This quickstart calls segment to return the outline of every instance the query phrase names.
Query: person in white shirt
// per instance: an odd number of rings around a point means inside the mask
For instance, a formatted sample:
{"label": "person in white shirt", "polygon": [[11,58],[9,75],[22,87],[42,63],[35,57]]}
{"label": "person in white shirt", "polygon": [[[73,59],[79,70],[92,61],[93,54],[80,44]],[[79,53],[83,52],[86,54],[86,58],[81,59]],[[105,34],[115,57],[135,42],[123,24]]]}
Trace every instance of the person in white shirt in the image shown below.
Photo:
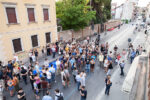
{"label": "person in white shirt", "polygon": [[81,81],[80,79],[81,86],[85,86],[85,80],[86,74],[83,72],[80,73]]}
{"label": "person in white shirt", "polygon": [[100,52],[99,59],[100,67],[103,67],[104,55],[101,53]]}
{"label": "person in white shirt", "polygon": [[18,63],[19,61],[19,59],[17,54],[14,54],[14,58]]}
{"label": "person in white shirt", "polygon": [[23,65],[25,64],[23,63],[22,62],[21,67],[24,67],[24,69],[28,70],[27,66]]}
{"label": "person in white shirt", "polygon": [[47,67],[46,69],[46,75],[48,83],[49,89],[51,86],[51,77],[52,79],[51,71],[50,73]]}
{"label": "person in white shirt", "polygon": [[35,62],[36,62],[36,58],[34,54],[32,54],[32,61]]}
{"label": "person in white shirt", "polygon": [[47,67],[49,66],[49,62],[47,58],[46,58],[44,62],[44,66]]}
{"label": "person in white shirt", "polygon": [[35,69],[38,73],[39,71],[39,63],[37,61],[35,65]]}
{"label": "person in white shirt", "polygon": [[51,67],[49,69],[50,73],[51,71],[52,77],[52,81],[55,81],[56,83],[55,76],[55,69],[52,64]]}
{"label": "person in white shirt", "polygon": [[65,82],[66,80],[66,76],[64,72],[64,68],[61,72],[61,76],[62,84],[65,88],[66,85]]}
{"label": "person in white shirt", "polygon": [[53,46],[51,49],[53,54],[53,58],[55,58],[56,48]]}
{"label": "person in white shirt", "polygon": [[59,59],[58,58],[56,62],[57,70],[57,74],[56,72],[57,75],[60,74],[60,65],[61,63]]}
{"label": "person in white shirt", "polygon": [[104,63],[104,67],[106,73],[107,71],[107,69],[109,62],[107,58],[105,58]]}
{"label": "person in white shirt", "polygon": [[42,100],[53,100],[51,96],[50,97],[50,93],[51,92],[47,91],[45,96],[43,96]]}
{"label": "person in white shirt", "polygon": [[79,71],[78,74],[76,76],[77,88],[79,92],[80,88],[81,82],[80,84],[81,78]]}

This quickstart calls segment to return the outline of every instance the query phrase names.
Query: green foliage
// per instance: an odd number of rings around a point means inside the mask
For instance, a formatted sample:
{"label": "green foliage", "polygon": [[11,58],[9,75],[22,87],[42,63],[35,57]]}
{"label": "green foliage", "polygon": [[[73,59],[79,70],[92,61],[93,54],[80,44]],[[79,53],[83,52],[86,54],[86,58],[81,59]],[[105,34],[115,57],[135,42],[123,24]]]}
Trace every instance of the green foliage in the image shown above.
{"label": "green foliage", "polygon": [[96,12],[94,11],[90,11],[90,6],[86,5],[88,4],[88,0],[61,0],[63,1],[56,2],[56,10],[57,18],[61,19],[60,20],[60,24],[62,25],[63,29],[63,30],[70,29],[78,30],[82,28],[82,29],[89,24],[89,22],[93,19],[95,19],[95,16]]}
{"label": "green foliage", "polygon": [[111,19],[111,0],[92,0],[92,6],[94,10],[95,8],[96,12],[96,18],[95,23],[101,23],[105,22],[110,19]]}

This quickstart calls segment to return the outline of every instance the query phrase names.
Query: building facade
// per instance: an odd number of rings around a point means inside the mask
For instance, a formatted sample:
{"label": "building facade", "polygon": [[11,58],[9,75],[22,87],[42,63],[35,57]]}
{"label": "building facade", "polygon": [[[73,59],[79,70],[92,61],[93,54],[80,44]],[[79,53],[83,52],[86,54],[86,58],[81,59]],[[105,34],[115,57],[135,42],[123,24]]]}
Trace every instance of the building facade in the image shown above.
{"label": "building facade", "polygon": [[20,60],[24,60],[24,59],[28,58],[28,53],[30,50],[35,48],[39,50],[48,43],[54,43],[57,39],[57,32],[56,15],[55,0],[0,0],[0,10],[1,14],[0,21],[0,60],[6,62],[12,59],[14,54],[17,54]]}
{"label": "building facade", "polygon": [[134,20],[136,12],[135,13],[135,9],[138,4],[138,1],[140,0],[129,0],[125,1],[125,2],[123,6],[123,12],[122,19],[133,20]]}
{"label": "building facade", "polygon": [[111,3],[111,15],[112,19],[115,19],[116,9],[117,3]]}
{"label": "building facade", "polygon": [[123,4],[121,5],[117,7],[116,6],[116,10],[115,19],[121,19],[123,14],[123,5],[125,4]]}
{"label": "building facade", "polygon": [[146,18],[146,22],[149,24],[150,24],[150,2],[147,6]]}

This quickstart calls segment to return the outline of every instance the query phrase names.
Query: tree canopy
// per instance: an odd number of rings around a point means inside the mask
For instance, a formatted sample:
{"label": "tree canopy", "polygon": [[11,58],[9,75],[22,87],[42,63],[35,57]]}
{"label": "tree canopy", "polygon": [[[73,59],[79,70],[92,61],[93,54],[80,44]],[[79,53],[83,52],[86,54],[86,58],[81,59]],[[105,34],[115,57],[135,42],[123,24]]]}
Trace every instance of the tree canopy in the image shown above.
{"label": "tree canopy", "polygon": [[111,18],[111,0],[92,0],[92,3],[91,4],[94,10],[96,10],[96,18],[95,23],[101,23],[105,22]]}
{"label": "tree canopy", "polygon": [[88,4],[89,0],[64,0],[56,2],[56,11],[57,17],[60,21],[61,26],[62,24],[63,30],[70,29],[78,30],[82,28],[82,29],[88,25],[90,21],[96,18],[95,15],[96,15],[96,11],[89,10],[91,9],[89,5]]}

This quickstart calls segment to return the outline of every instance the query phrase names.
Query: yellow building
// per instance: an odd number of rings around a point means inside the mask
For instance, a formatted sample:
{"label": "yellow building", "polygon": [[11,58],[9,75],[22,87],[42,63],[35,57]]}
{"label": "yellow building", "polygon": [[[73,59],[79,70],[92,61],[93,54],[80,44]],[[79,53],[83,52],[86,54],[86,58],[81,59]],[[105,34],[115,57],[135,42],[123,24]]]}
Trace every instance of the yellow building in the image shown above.
{"label": "yellow building", "polygon": [[12,59],[14,54],[17,54],[20,60],[25,60],[23,59],[28,58],[28,54],[29,50],[33,48],[37,48],[39,50],[48,43],[52,43],[56,41],[57,39],[57,34],[56,15],[55,0],[0,0],[0,60],[6,62]]}

